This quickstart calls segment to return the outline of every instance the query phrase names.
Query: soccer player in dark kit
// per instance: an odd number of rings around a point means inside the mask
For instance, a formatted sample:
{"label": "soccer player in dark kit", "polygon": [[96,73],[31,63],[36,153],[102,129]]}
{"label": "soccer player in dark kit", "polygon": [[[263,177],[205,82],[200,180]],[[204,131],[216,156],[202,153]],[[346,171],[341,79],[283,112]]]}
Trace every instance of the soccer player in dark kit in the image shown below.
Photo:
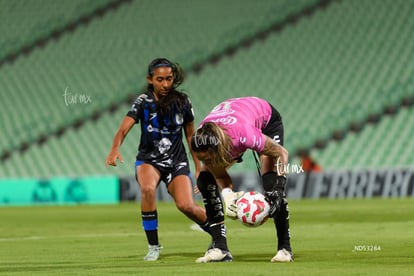
{"label": "soccer player in dark kit", "polygon": [[[132,127],[139,122],[141,129],[141,136],[135,166],[136,177],[141,193],[141,210],[142,224],[145,231],[149,247],[148,252],[144,259],[151,262],[159,259],[161,248],[158,236],[158,223],[156,203],[156,189],[161,181],[166,183],[169,194],[173,197],[177,208],[189,218],[198,224],[204,231],[211,233],[204,208],[194,203],[188,160],[182,138],[183,130],[189,146],[191,142],[191,137],[194,132],[194,116],[191,103],[187,95],[176,89],[183,81],[183,72],[179,65],[164,58],[158,58],[149,63],[147,79],[148,84],[147,91],[140,94],[123,120],[114,138],[112,147],[106,159],[106,165],[116,166],[117,159],[124,162],[119,150],[123,141]],[[191,152],[194,162],[197,176],[200,169],[200,163],[196,156]]]}

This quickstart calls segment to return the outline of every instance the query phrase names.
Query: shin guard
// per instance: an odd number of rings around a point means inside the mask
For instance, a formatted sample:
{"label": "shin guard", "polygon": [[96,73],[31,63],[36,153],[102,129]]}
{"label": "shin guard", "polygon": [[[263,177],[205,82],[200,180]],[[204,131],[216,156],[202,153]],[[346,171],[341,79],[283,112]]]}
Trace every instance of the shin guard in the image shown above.
{"label": "shin guard", "polygon": [[293,252],[292,251],[290,243],[290,237],[289,218],[289,214],[288,203],[286,199],[283,199],[283,201],[280,207],[279,211],[274,218],[274,222],[276,229],[277,236],[278,242],[278,250],[285,249],[289,251],[289,252]]}
{"label": "shin guard", "polygon": [[209,223],[211,224],[220,223],[224,221],[224,214],[223,205],[219,190],[215,179],[213,175],[209,172],[204,171],[199,174],[199,176],[197,180],[197,184],[198,188],[202,195]]}
{"label": "shin guard", "polygon": [[202,195],[210,228],[210,232],[212,236],[213,241],[212,246],[224,250],[228,250],[227,244],[226,233],[226,228],[224,224],[224,214],[223,205],[219,190],[215,179],[213,175],[209,172],[203,171],[205,172],[201,172],[197,180],[197,184],[198,188]]}

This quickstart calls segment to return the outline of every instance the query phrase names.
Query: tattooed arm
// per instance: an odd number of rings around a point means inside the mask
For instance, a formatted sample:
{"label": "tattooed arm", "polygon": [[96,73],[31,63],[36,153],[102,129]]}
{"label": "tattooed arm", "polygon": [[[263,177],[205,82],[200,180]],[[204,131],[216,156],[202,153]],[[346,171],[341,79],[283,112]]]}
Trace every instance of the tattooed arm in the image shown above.
{"label": "tattooed arm", "polygon": [[285,168],[287,167],[288,163],[288,152],[284,147],[273,140],[269,137],[266,136],[265,144],[264,149],[259,153],[262,155],[268,156],[272,158],[273,163],[279,175],[285,175]]}

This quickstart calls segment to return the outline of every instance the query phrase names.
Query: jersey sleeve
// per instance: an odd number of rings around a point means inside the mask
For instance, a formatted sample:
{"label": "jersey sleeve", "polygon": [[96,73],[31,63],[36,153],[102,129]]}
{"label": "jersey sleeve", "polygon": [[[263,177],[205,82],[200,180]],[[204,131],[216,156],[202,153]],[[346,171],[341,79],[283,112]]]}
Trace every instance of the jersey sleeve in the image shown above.
{"label": "jersey sleeve", "polygon": [[143,116],[141,116],[143,109],[144,100],[147,95],[143,94],[139,95],[132,105],[130,109],[127,113],[126,115],[133,118],[136,122],[137,123],[138,123],[140,119]]}
{"label": "jersey sleeve", "polygon": [[189,97],[186,97],[185,103],[185,107],[183,111],[184,124],[191,123],[193,120],[194,122],[194,113],[191,101],[190,101]]}

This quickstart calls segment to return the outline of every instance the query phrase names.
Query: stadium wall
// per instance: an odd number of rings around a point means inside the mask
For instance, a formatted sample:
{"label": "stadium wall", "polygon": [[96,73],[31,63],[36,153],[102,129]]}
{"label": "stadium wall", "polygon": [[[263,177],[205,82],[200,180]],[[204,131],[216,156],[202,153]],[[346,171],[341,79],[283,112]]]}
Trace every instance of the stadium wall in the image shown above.
{"label": "stadium wall", "polygon": [[302,174],[289,177],[288,188],[288,194],[289,198],[311,198],[315,199],[324,198],[334,199],[343,198],[364,198],[381,197],[385,198],[396,197],[403,197],[414,196],[414,170],[402,169],[367,169],[363,170],[330,171],[319,173]]}
{"label": "stadium wall", "polygon": [[95,177],[75,178],[59,177],[47,179],[37,179],[33,178],[17,179],[4,179],[0,180],[0,206],[20,206],[41,205],[96,204],[112,204],[119,203],[120,191],[119,178],[114,176],[93,176]]}
{"label": "stadium wall", "polygon": [[[359,170],[337,170],[321,172],[317,173],[313,172],[307,173],[302,172],[290,174],[288,178],[287,193],[289,199],[295,199],[310,198],[314,199],[327,198],[331,199],[348,198],[366,198],[381,197],[385,198],[398,197],[409,197],[414,196],[414,169],[363,169]],[[232,174],[233,182],[235,186],[234,190],[252,191],[253,190],[262,192],[259,178],[257,172],[242,173]],[[121,200],[140,200],[140,194],[138,186],[135,179],[131,178],[124,178],[120,181],[121,185]],[[159,200],[172,200],[165,187],[162,183],[159,187],[157,196]]]}
{"label": "stadium wall", "polygon": [[[104,176],[106,177],[66,178],[38,179],[7,179],[0,180],[0,206],[39,205],[86,204],[116,204],[123,201],[140,201],[141,197],[139,189],[134,177],[128,177]],[[371,198],[376,197],[389,198],[414,196],[414,169],[363,169],[359,170],[338,170],[315,173],[306,173],[302,172],[290,174],[288,178],[287,194],[289,199],[299,199],[306,198],[317,199],[326,198],[330,199],[351,198]],[[257,172],[231,174],[235,185],[234,190],[255,191],[262,191]],[[172,199],[163,183],[161,183],[157,191],[157,200],[162,201],[171,201]],[[195,195],[195,200],[201,200],[200,195]]]}

